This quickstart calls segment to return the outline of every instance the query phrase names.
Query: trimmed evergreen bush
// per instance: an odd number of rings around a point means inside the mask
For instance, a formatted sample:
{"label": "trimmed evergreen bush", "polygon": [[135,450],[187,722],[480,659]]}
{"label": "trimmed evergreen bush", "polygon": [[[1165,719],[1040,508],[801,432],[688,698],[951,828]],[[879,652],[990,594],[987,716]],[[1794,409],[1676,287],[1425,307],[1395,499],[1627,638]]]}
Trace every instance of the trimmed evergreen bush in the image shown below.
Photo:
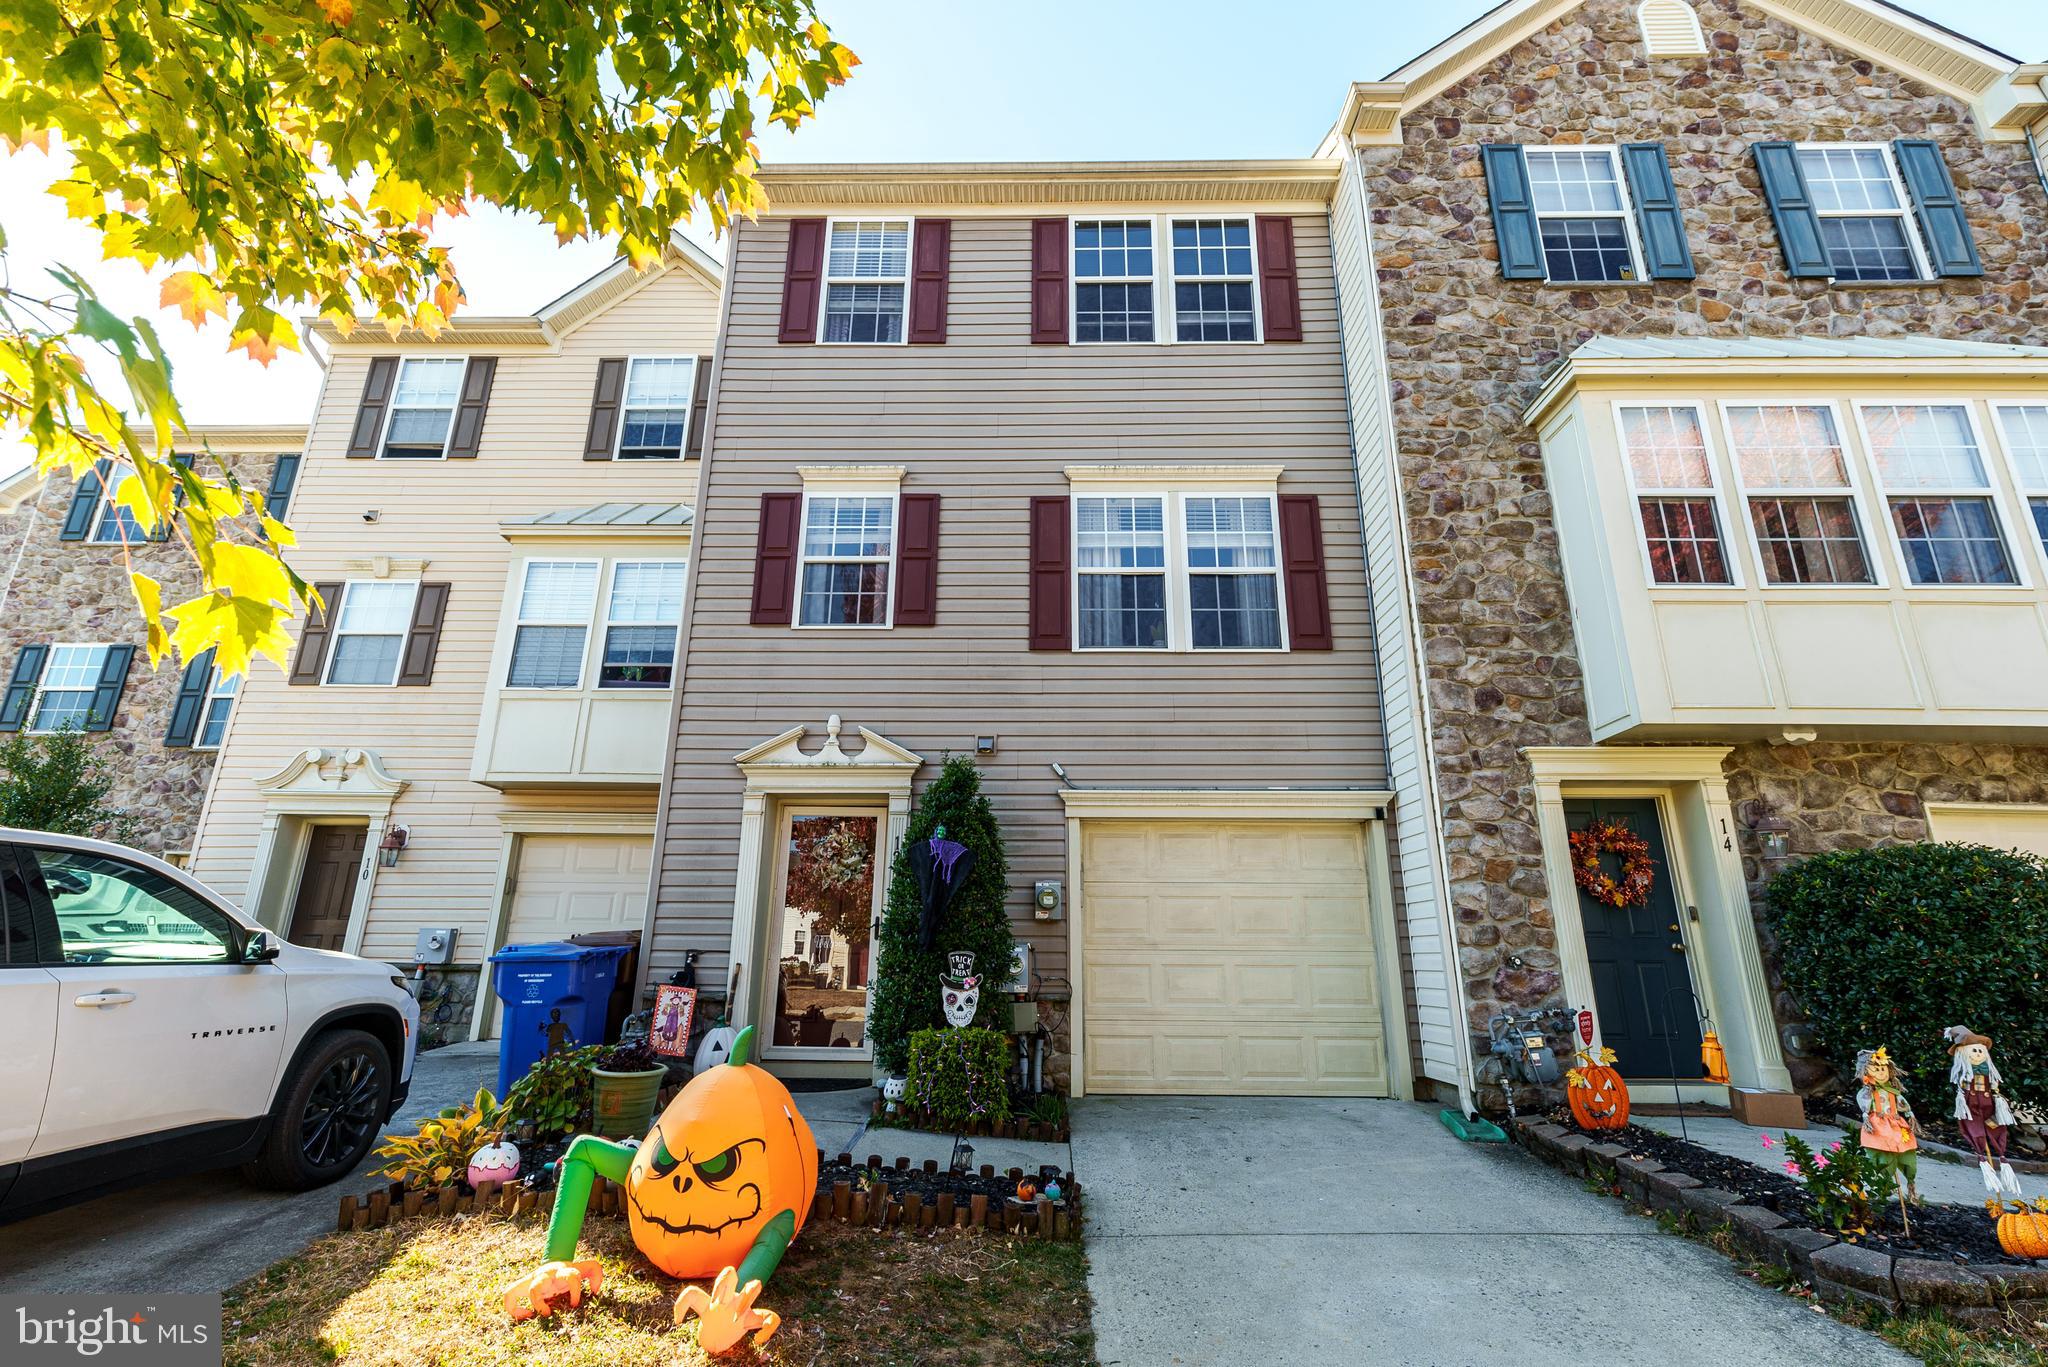
{"label": "trimmed evergreen bush", "polygon": [[[969,757],[949,756],[938,775],[920,794],[895,857],[880,933],[879,951],[867,1025],[877,1063],[890,1074],[904,1074],[908,1066],[912,1032],[944,1023],[939,990],[949,951],[972,951],[983,985],[974,1025],[1005,1032],[1010,1026],[1011,997],[999,989],[1009,975],[1014,942],[1006,907],[1008,874],[1003,841],[989,802],[981,792],[979,771]],[[977,862],[941,924],[934,946],[928,951],[918,948],[921,907],[908,856],[914,843],[928,839],[942,825],[948,837],[974,851]]]}
{"label": "trimmed evergreen bush", "polygon": [[1786,983],[1814,1025],[1818,1041],[1842,1078],[1850,1079],[1857,1050],[1885,1046],[1907,1071],[1904,1085],[1923,1117],[1946,1117],[1954,1107],[1943,1028],[1959,1024],[1991,1037],[2007,1096],[2039,1106],[2048,1102],[2048,864],[2032,856],[1964,843],[1921,843],[1813,855],[1783,871],[1766,889],[1768,916]]}
{"label": "trimmed evergreen bush", "polygon": [[1009,1037],[998,1029],[942,1027],[918,1030],[909,1039],[906,1100],[914,1110],[928,1110],[947,1128],[961,1128],[974,1120],[999,1121],[1010,1118],[1010,1058]]}

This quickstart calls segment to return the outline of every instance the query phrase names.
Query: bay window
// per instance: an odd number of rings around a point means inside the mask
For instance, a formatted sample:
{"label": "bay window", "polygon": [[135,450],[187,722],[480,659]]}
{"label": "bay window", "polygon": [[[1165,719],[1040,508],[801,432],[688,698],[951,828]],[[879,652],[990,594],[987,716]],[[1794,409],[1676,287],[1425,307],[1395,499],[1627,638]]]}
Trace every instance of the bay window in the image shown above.
{"label": "bay window", "polygon": [[1701,409],[1693,405],[1625,406],[1619,412],[1625,466],[1635,499],[1650,578],[1659,585],[1732,585],[1735,580],[1720,524],[1718,492]]}
{"label": "bay window", "polygon": [[2012,457],[2022,496],[2027,502],[2029,517],[2044,549],[2048,553],[2048,405],[2001,405],[1997,411],[2006,446]]}
{"label": "bay window", "polygon": [[529,560],[524,567],[507,685],[511,687],[572,689],[581,686],[583,665],[600,566],[595,560]]}
{"label": "bay window", "polygon": [[1877,581],[1861,527],[1851,470],[1833,408],[1825,404],[1735,404],[1723,409],[1738,483],[1743,493],[1765,583],[1776,585],[1823,584],[1873,584]]}
{"label": "bay window", "polygon": [[684,561],[615,562],[607,604],[603,651],[598,674],[599,688],[664,688],[672,686],[683,593]]}
{"label": "bay window", "polygon": [[1992,481],[1968,408],[1962,404],[1866,404],[1858,408],[1876,476],[1885,497],[1893,532],[1910,582],[1916,585],[2014,585],[2020,580],[2001,528]]}

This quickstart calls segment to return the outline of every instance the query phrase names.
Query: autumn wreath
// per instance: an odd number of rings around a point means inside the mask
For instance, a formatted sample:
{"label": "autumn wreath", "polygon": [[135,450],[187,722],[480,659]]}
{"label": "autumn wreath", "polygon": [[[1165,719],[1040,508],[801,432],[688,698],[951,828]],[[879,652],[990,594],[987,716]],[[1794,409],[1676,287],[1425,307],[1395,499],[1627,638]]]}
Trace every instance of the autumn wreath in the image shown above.
{"label": "autumn wreath", "polygon": [[[1598,820],[1568,835],[1576,886],[1598,902],[1619,909],[1643,906],[1647,902],[1655,868],[1646,838],[1616,821]],[[1612,854],[1620,861],[1621,871],[1619,879],[1604,870],[1601,855]]]}

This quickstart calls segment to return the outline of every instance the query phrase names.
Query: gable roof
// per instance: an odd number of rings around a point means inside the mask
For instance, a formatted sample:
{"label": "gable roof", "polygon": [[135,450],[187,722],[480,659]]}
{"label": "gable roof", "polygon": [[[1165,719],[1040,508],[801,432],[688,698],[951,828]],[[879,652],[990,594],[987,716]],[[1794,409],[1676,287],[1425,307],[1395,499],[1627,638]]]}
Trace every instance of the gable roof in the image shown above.
{"label": "gable roof", "polygon": [[[1885,0],[1741,0],[1756,9],[1812,35],[1949,94],[1970,105],[1987,137],[2016,140],[2048,107],[2048,96],[2037,77],[2029,79],[2017,59]],[[1580,6],[1585,0],[1506,0],[1378,81],[1353,83],[1338,121],[1321,149],[1326,156],[1345,139],[1366,143],[1399,142],[1401,117]]]}

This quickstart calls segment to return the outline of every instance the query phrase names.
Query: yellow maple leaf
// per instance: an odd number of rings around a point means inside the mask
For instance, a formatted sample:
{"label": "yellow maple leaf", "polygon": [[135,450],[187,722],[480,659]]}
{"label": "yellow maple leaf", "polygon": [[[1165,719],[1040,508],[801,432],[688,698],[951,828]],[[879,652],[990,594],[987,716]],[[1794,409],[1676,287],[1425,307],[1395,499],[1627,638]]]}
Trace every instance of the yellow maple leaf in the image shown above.
{"label": "yellow maple leaf", "polygon": [[260,654],[284,668],[292,642],[284,624],[288,616],[284,608],[210,591],[176,606],[168,613],[176,622],[170,637],[180,657],[188,660],[209,647],[216,648],[215,665],[225,677],[245,675],[255,655]]}
{"label": "yellow maple leaf", "polygon": [[353,0],[319,0],[320,6],[331,24],[338,26],[345,26],[351,22],[355,12]]}
{"label": "yellow maple leaf", "polygon": [[226,318],[225,299],[213,281],[201,271],[187,270],[174,273],[166,278],[160,290],[160,306],[167,308],[176,308],[185,321],[196,327],[202,326],[209,314]]}
{"label": "yellow maple leaf", "polygon": [[150,576],[136,572],[130,572],[131,584],[145,621],[145,647],[153,669],[158,665],[169,646],[169,639],[163,623],[160,584]]}
{"label": "yellow maple leaf", "polygon": [[290,579],[282,563],[270,549],[222,541],[213,544],[210,569],[213,584],[240,599],[287,606],[291,600]]}
{"label": "yellow maple leaf", "polygon": [[300,351],[295,329],[289,321],[268,308],[258,306],[246,311],[235,321],[230,340],[230,350],[243,350],[253,359],[266,366],[275,359],[281,350]]}
{"label": "yellow maple leaf", "polygon": [[425,224],[430,220],[433,206],[423,187],[400,176],[391,175],[380,178],[369,196],[368,209],[388,214],[395,221]]}

